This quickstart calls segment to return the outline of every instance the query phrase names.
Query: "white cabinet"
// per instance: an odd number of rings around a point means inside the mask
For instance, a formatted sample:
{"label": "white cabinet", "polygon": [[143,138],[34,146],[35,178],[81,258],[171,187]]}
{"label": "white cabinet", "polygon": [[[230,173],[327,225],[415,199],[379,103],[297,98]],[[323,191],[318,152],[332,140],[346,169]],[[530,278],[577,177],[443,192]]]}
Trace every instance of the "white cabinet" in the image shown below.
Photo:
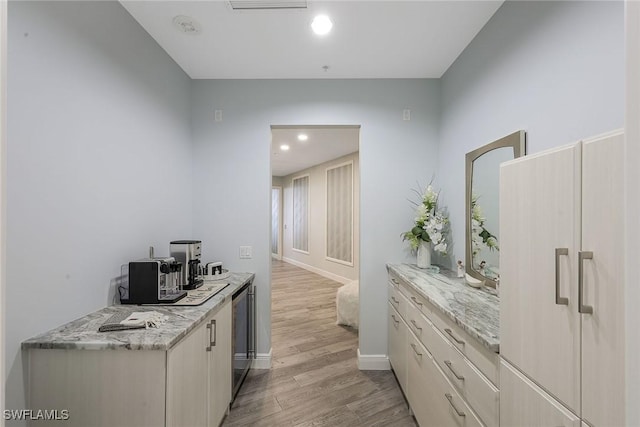
{"label": "white cabinet", "polygon": [[227,302],[216,314],[210,316],[184,339],[169,351],[167,365],[167,426],[202,426],[215,427],[219,426],[227,411],[231,398],[231,302]]}
{"label": "white cabinet", "polygon": [[535,427],[545,426],[580,427],[580,419],[565,408],[517,370],[502,360],[500,366],[500,378],[502,395],[501,400],[500,424],[506,426]]}
{"label": "white cabinet", "polygon": [[432,304],[409,284],[390,273],[389,279],[388,328],[388,348],[389,360],[401,387],[420,426],[497,426],[499,422],[499,392],[497,386],[498,356],[485,348]]}
{"label": "white cabinet", "polygon": [[201,324],[167,353],[167,426],[189,425],[194,426],[205,426],[207,421],[206,400],[208,383],[206,373],[208,356],[204,347],[207,337],[206,324]]}
{"label": "white cabinet", "polygon": [[216,427],[220,424],[227,412],[232,396],[232,304],[230,301],[221,309],[209,323],[212,326],[208,329],[209,335],[208,337],[211,350],[208,358],[208,384],[209,396],[207,406],[208,410],[208,427]]}
{"label": "white cabinet", "polygon": [[410,352],[408,356],[408,370],[409,374],[408,391],[408,399],[416,419],[421,426],[456,427],[460,426],[473,427],[483,427],[482,423],[466,402],[457,392],[453,385],[444,377],[432,355],[413,334],[409,334],[408,341]]}
{"label": "white cabinet", "polygon": [[407,334],[407,327],[399,314],[389,302],[388,307],[388,332],[389,354],[389,361],[394,371],[399,384],[405,395],[407,391],[407,354],[406,350]]}
{"label": "white cabinet", "polygon": [[32,421],[32,425],[59,425],[83,427],[89,426],[150,427],[216,427],[220,425],[231,399],[231,300],[168,350],[138,350],[28,349],[28,407],[35,409],[69,409],[69,419],[63,422]]}
{"label": "white cabinet", "polygon": [[[508,162],[502,165],[500,178],[501,292],[500,302],[501,318],[501,357],[574,413],[593,426],[624,425],[624,356],[623,250],[624,246],[623,213],[623,134],[618,132]],[[511,399],[501,401],[501,414],[515,413],[524,400],[513,395]]]}

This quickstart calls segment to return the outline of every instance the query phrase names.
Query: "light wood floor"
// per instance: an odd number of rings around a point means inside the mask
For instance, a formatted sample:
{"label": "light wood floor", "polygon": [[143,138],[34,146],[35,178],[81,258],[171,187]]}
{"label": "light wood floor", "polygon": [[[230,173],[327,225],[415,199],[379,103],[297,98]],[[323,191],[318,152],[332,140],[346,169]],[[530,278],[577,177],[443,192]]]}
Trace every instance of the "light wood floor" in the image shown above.
{"label": "light wood floor", "polygon": [[410,416],[404,399],[391,371],[360,371],[357,367],[356,351],[358,345],[357,330],[336,325],[335,294],[341,284],[281,261],[272,261],[272,333],[273,365],[271,370],[251,370],[222,426],[329,426],[333,427],[378,426],[416,427],[414,419]]}

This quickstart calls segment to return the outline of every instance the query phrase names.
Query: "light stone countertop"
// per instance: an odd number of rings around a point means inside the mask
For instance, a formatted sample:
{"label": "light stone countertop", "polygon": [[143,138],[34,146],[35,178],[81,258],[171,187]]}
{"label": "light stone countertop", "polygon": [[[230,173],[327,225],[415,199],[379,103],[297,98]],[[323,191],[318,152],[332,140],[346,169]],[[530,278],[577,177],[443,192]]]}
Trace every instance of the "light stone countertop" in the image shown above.
{"label": "light stone countertop", "polygon": [[[123,305],[115,305],[107,307],[25,341],[22,344],[22,349],[57,349],[102,350],[110,349],[119,350],[168,350],[206,319],[210,315],[215,313],[225,302],[230,300],[235,292],[255,277],[253,273],[232,273],[228,279],[229,285],[201,305],[197,306]],[[135,311],[144,311],[153,310],[164,314],[168,317],[165,323],[156,328],[130,330],[107,332],[98,332],[98,328],[111,316],[120,310]]]}
{"label": "light stone countertop", "polygon": [[452,271],[442,269],[440,273],[431,273],[418,268],[415,264],[387,264],[387,270],[393,273],[408,284],[434,306],[487,348],[494,352],[499,353],[499,300],[494,290],[489,288],[475,289],[466,284],[464,278],[457,278]]}

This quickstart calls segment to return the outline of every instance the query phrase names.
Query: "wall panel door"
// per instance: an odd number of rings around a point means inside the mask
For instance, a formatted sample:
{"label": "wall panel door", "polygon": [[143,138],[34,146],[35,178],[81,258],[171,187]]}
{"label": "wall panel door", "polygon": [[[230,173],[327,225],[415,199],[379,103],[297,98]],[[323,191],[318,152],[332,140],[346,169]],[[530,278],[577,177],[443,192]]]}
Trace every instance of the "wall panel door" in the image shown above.
{"label": "wall panel door", "polygon": [[501,356],[522,371],[572,410],[580,411],[580,319],[577,309],[576,255],[580,246],[580,176],[581,144],[573,144],[537,155],[520,158],[502,165],[500,179],[500,234],[501,238],[500,263]]}
{"label": "wall panel door", "polygon": [[584,142],[583,149],[582,194],[582,250],[584,254],[592,253],[592,258],[586,257],[582,263],[583,281],[583,295],[584,305],[592,308],[592,313],[582,313],[582,418],[594,426],[615,425],[625,425],[624,391],[625,387],[624,354],[625,350],[624,301],[624,201],[623,197],[624,175],[624,152],[622,131],[599,138]]}

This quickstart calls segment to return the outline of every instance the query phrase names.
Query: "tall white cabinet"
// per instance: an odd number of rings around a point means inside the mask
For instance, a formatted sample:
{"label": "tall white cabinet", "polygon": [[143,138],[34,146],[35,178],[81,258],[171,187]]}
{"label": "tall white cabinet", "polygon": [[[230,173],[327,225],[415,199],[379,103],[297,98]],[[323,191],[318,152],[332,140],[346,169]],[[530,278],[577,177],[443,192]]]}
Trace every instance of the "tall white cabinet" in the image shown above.
{"label": "tall white cabinet", "polygon": [[509,394],[509,398],[501,399],[501,425],[546,425],[553,419],[555,425],[573,425],[580,420],[594,426],[625,425],[624,385],[624,269],[623,132],[608,134],[502,164],[500,175],[501,294],[500,305],[501,364],[500,371],[502,395]]}

